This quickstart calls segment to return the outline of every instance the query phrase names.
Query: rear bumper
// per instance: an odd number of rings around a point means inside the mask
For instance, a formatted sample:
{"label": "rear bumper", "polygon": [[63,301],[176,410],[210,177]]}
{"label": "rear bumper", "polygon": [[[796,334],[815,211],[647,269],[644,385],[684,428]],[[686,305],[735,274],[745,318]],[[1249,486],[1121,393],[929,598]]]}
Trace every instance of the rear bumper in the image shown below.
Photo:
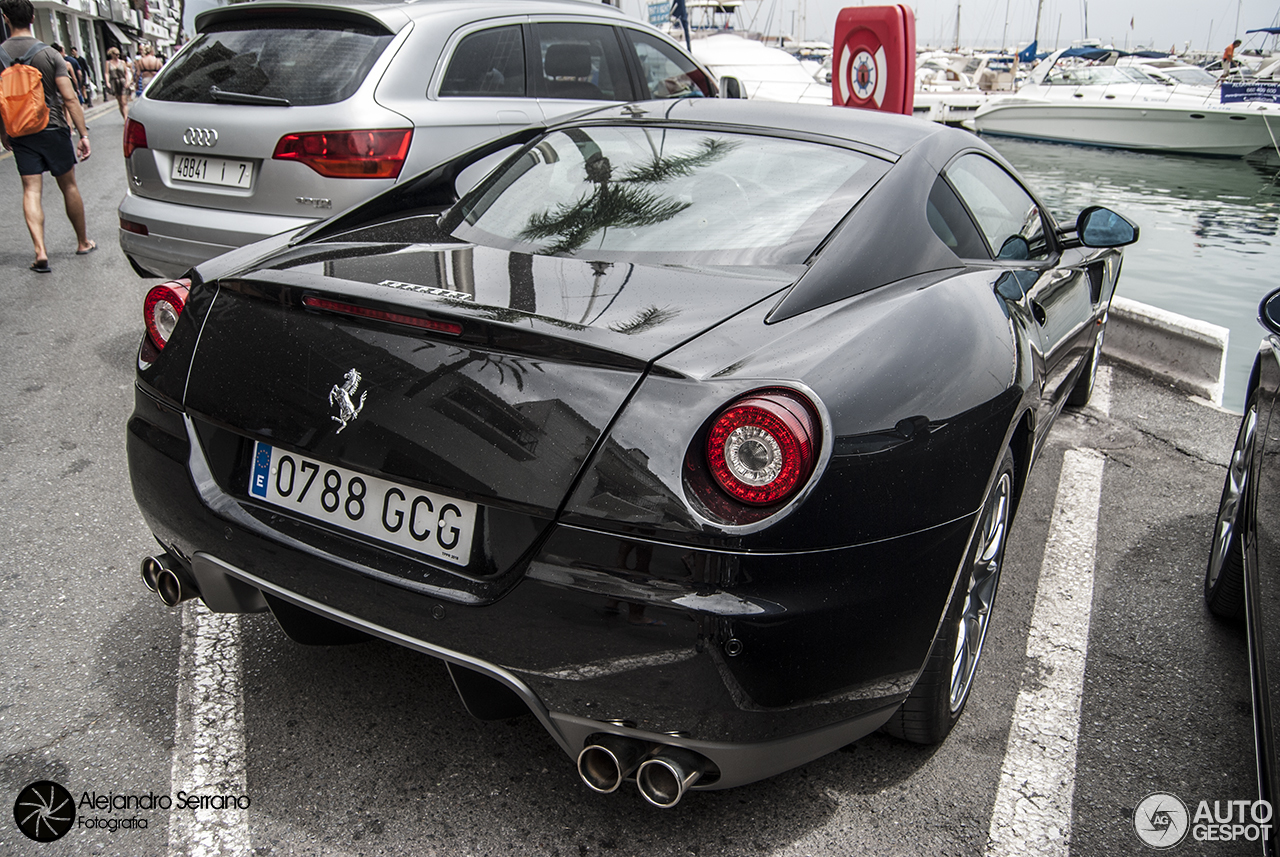
{"label": "rear bumper", "polygon": [[142,267],[161,276],[179,277],[189,269],[225,252],[282,232],[299,228],[315,222],[316,218],[284,217],[188,206],[148,199],[127,192],[118,209],[119,218],[147,227],[147,235],[119,229],[119,242],[123,252]]}
{"label": "rear bumper", "polygon": [[127,449],[135,497],[156,538],[187,566],[211,610],[261,610],[266,595],[491,678],[516,694],[571,757],[576,757],[592,734],[610,733],[694,750],[712,761],[719,775],[698,788],[727,788],[771,776],[826,754],[879,728],[906,697],[927,656],[973,523],[970,519],[880,543],[820,552],[758,555],[620,539],[613,535],[554,525],[514,585],[496,600],[471,604],[404,585],[272,530],[209,479],[200,443],[181,417],[140,394],[128,431]]}

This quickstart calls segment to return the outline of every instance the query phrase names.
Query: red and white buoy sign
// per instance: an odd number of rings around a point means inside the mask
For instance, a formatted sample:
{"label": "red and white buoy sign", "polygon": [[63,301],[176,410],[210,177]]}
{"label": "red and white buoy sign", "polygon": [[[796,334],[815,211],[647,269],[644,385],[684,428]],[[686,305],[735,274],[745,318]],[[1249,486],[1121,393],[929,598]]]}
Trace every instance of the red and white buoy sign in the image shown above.
{"label": "red and white buoy sign", "polygon": [[836,22],[832,83],[833,104],[911,115],[914,95],[915,21],[912,9],[904,5],[854,7],[841,9]]}

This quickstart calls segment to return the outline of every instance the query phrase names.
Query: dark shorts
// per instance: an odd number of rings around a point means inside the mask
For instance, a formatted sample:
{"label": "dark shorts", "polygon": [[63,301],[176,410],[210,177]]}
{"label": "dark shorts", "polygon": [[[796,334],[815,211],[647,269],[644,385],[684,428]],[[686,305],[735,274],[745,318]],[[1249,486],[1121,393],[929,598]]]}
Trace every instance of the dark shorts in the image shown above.
{"label": "dark shorts", "polygon": [[11,137],[14,159],[20,175],[37,175],[47,171],[55,177],[59,177],[75,167],[77,162],[75,148],[71,141],[69,128],[51,126],[40,132],[20,137]]}

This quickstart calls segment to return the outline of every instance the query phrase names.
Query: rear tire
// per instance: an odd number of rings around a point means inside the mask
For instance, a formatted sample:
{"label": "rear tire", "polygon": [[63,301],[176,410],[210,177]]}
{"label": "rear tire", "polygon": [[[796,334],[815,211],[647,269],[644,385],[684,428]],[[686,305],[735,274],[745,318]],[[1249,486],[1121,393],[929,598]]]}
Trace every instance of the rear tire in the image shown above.
{"label": "rear tire", "polygon": [[1107,316],[1104,312],[1101,324],[1088,363],[1067,398],[1067,405],[1074,407],[1085,407],[1089,402],[1095,385],[1106,326]]}
{"label": "rear tire", "polygon": [[984,642],[999,581],[1012,515],[1014,475],[1014,458],[1006,448],[991,488],[983,503],[978,526],[965,566],[947,609],[946,617],[917,683],[901,707],[882,728],[888,733],[915,743],[936,744],[944,740],[959,719],[969,696]]}
{"label": "rear tire", "polygon": [[1211,613],[1224,619],[1241,620],[1244,615],[1244,583],[1243,538],[1247,522],[1246,513],[1258,415],[1258,397],[1256,393],[1251,397],[1242,419],[1235,446],[1228,465],[1214,530],[1212,546],[1205,579],[1205,601]]}

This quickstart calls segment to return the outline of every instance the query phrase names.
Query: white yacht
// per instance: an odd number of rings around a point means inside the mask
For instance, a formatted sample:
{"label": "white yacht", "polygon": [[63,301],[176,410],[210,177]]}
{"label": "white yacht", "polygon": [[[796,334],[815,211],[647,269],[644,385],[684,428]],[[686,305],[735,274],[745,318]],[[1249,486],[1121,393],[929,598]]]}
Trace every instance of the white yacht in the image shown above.
{"label": "white yacht", "polygon": [[[1136,66],[1116,66],[1119,51],[1074,48],[1056,51],[1034,68],[1028,82],[1014,94],[992,98],[976,112],[972,124],[979,133],[1118,148],[1230,157],[1240,157],[1261,148],[1276,146],[1280,136],[1280,105],[1260,102],[1220,103],[1219,91],[1211,86],[1180,83],[1174,76],[1160,82]],[[1085,65],[1082,60],[1103,60]]]}
{"label": "white yacht", "polygon": [[916,54],[915,89],[913,99],[913,116],[955,126],[974,118],[976,111],[994,95],[1013,91],[1016,64],[1012,55],[984,53],[971,54],[942,51],[928,51]]}
{"label": "white yacht", "polygon": [[692,54],[717,77],[722,88],[737,87],[741,97],[760,100],[832,106],[831,85],[818,82],[791,53],[727,32],[692,39]]}

